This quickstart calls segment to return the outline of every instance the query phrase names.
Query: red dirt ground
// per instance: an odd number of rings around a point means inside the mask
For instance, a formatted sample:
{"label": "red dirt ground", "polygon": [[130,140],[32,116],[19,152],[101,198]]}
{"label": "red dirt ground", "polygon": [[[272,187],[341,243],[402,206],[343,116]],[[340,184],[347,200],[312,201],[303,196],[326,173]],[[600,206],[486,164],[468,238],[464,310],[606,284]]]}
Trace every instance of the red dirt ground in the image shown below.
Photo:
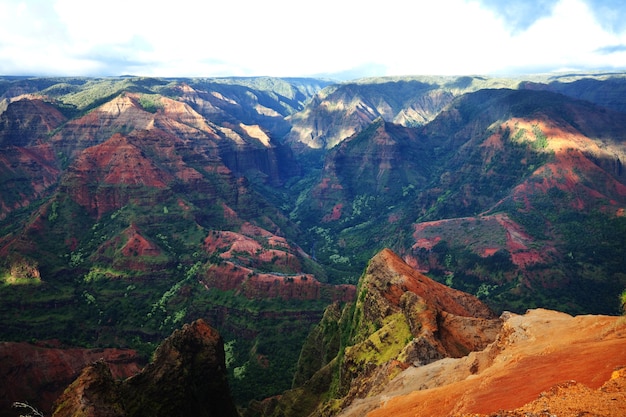
{"label": "red dirt ground", "polygon": [[[369,417],[396,416],[418,416],[425,417],[486,414],[506,416],[519,414],[492,414],[504,410],[514,410],[528,406],[528,413],[540,406],[559,417],[593,415],[622,416],[626,413],[594,414],[606,400],[602,390],[592,394],[612,378],[613,372],[626,366],[626,320],[622,317],[598,316],[571,316],[561,313],[541,309],[529,311],[525,316],[511,315],[506,322],[501,338],[484,351],[458,359],[441,361],[419,368],[411,368],[398,376],[388,390],[375,398],[367,399],[340,415],[349,416],[365,415],[364,411],[371,411]],[[549,393],[561,389],[563,383],[575,386],[570,401],[558,403],[559,396],[551,398]],[[624,411],[624,384],[622,380],[620,393],[612,395],[610,401]],[[577,394],[581,394],[580,407],[575,407]],[[546,405],[532,405],[533,400]],[[575,411],[565,411],[568,406]]]}

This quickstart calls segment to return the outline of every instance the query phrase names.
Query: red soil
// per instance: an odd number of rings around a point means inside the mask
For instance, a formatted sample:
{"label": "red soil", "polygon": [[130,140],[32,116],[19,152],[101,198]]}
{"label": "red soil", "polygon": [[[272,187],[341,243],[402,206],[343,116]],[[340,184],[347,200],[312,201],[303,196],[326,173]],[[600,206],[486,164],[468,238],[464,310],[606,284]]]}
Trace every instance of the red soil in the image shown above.
{"label": "red soil", "polygon": [[255,264],[259,262],[271,263],[275,265],[282,265],[295,272],[299,271],[301,267],[300,262],[294,254],[285,238],[275,235],[264,229],[246,222],[240,227],[240,232],[224,231],[213,231],[205,240],[205,250],[209,253],[220,252],[220,257],[225,260],[236,260],[240,263],[251,267]]}
{"label": "red soil", "polygon": [[332,285],[320,283],[312,274],[299,274],[289,275],[269,273],[258,273],[249,268],[236,265],[230,262],[226,262],[219,265],[214,265],[209,268],[202,279],[202,283],[208,288],[215,288],[225,291],[233,290],[249,299],[259,299],[278,298],[286,300],[313,300],[326,299],[330,301],[350,302],[354,300],[356,292],[355,285]]}
{"label": "red soil", "polygon": [[[202,283],[208,288],[217,288],[225,291],[234,290],[250,299],[273,298],[309,300],[327,298],[333,301],[353,301],[355,294],[355,286],[336,286],[320,283],[313,275],[301,273],[302,265],[295,253],[299,252],[297,248],[292,248],[285,239],[250,223],[243,223],[239,232],[227,231],[213,231],[205,238],[204,247],[207,253],[219,253],[222,260],[218,265],[213,265],[206,273]],[[258,271],[265,269],[269,264],[273,270],[284,271],[284,273],[267,273]]]}
{"label": "red soil", "polygon": [[327,215],[322,218],[322,222],[326,222],[338,220],[340,219],[342,214],[343,204],[341,203],[337,203],[333,208],[331,213]]}
{"label": "red soil", "polygon": [[[412,249],[422,248],[430,250],[443,239],[449,242],[461,243],[483,257],[492,255],[500,249],[505,249],[511,254],[512,262],[519,267],[524,268],[534,264],[546,262],[545,256],[553,249],[545,247],[540,251],[531,247],[533,240],[520,226],[503,213],[489,216],[481,216],[470,218],[459,218],[420,223],[415,225],[413,235],[415,242]],[[484,240],[482,243],[475,243],[475,238],[471,238],[463,232],[462,222],[470,222],[473,228],[477,230]],[[503,246],[499,241],[499,236],[505,236],[506,239]]]}
{"label": "red soil", "polygon": [[[88,149],[84,151],[84,157],[81,155],[80,161],[87,162],[98,170],[104,182],[111,184],[143,185],[160,188],[164,188],[171,178],[171,176],[160,170],[149,160],[143,156],[140,149],[128,142],[127,138],[117,133],[104,143]],[[76,168],[80,170],[80,166]]]}
{"label": "red soil", "polygon": [[545,248],[541,251],[529,248],[528,244],[532,242],[532,238],[527,234],[523,230],[520,226],[505,215],[498,214],[494,216],[498,222],[506,230],[506,248],[511,254],[512,262],[518,266],[524,268],[530,265],[545,262],[545,255],[547,251]]}
{"label": "red soil", "polygon": [[611,376],[614,370],[626,366],[626,322],[623,318],[603,316],[584,316],[572,317],[565,314],[544,310],[533,310],[523,316],[513,315],[506,321],[502,338],[483,352],[443,364],[439,364],[438,376],[440,380],[436,385],[420,390],[420,380],[405,380],[405,384],[415,386],[415,390],[406,395],[394,396],[390,392],[380,397],[391,400],[381,402],[378,409],[371,412],[367,416],[446,416],[477,413],[484,414],[494,413],[500,410],[514,410],[536,399],[557,385],[569,381],[575,381],[593,390],[600,388]]}
{"label": "red soil", "polygon": [[132,225],[123,232],[128,239],[122,250],[123,255],[128,257],[133,256],[158,256],[161,252],[158,246],[144,238],[139,231],[134,225]]}
{"label": "red soil", "polygon": [[[603,386],[596,390],[590,388],[583,384],[573,381],[569,381],[556,385],[547,392],[542,392],[539,398],[513,411],[493,413],[489,417],[514,417],[543,416],[577,417],[588,416],[621,417],[626,416],[626,367],[612,373],[611,377]],[[479,417],[473,413],[470,417]]]}

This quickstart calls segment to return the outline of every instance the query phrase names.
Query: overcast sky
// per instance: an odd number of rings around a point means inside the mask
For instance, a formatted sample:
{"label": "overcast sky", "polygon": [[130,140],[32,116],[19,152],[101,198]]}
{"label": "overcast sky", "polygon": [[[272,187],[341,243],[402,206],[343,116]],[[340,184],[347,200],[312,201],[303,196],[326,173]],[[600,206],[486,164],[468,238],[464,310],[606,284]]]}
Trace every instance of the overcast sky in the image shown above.
{"label": "overcast sky", "polygon": [[626,2],[619,0],[387,0],[320,0],[312,1],[280,0],[179,0],[173,1],[111,0],[0,0],[0,75],[120,75],[129,74],[147,76],[329,76],[349,78],[379,75],[452,75],[481,74],[485,75],[599,69],[626,70]]}

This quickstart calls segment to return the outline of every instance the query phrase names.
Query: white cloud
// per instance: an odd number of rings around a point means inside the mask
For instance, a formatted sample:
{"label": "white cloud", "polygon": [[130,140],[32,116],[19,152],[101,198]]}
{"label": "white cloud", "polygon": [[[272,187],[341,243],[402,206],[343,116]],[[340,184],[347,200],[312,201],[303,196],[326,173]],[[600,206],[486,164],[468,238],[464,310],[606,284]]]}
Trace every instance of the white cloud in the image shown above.
{"label": "white cloud", "polygon": [[421,7],[416,3],[412,12],[413,22],[404,21],[400,29],[395,29],[392,24],[389,28],[395,39],[386,56],[391,64],[388,72],[395,74],[426,73],[431,74],[452,74],[489,72],[495,56],[493,52],[504,46],[502,41],[506,35],[506,30],[490,11],[479,7],[478,2],[452,1],[433,2],[428,8]]}
{"label": "white cloud", "polygon": [[306,3],[281,0],[235,0],[216,2],[181,0],[165,4],[141,0],[114,0],[86,2],[82,0],[0,0],[0,73],[116,75],[129,73],[160,76],[264,75],[293,76],[346,72],[354,68],[385,69],[385,74],[472,74],[535,68],[548,69],[608,66],[626,68],[626,54],[620,46],[626,44],[626,35],[615,30],[616,24],[600,25],[595,16],[613,16],[605,11],[590,10],[590,0],[561,0],[533,22],[525,15],[523,27],[512,21],[513,9],[490,9],[491,2],[472,0],[445,0],[426,2],[407,2],[403,0],[388,0],[376,3],[341,0],[321,0]]}
{"label": "white cloud", "polygon": [[624,38],[611,33],[596,20],[587,5],[579,0],[561,0],[555,7],[551,15],[539,19],[525,31],[513,37],[508,41],[509,47],[504,57],[509,67],[521,66],[551,68],[556,69],[595,68],[610,66],[621,66],[626,68],[626,60],[616,61],[617,55],[603,57],[597,51],[604,46],[622,43]]}

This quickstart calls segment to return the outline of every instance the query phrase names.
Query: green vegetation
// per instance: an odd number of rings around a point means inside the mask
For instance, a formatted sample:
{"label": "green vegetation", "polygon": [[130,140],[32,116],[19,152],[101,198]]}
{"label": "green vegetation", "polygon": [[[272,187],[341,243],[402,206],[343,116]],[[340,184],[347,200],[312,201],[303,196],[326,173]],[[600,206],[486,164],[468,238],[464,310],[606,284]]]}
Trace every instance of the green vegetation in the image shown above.
{"label": "green vegetation", "polygon": [[115,345],[135,348],[148,358],[159,343],[175,329],[194,318],[202,317],[218,329],[232,347],[228,368],[233,394],[239,404],[244,405],[250,400],[274,395],[290,388],[301,345],[313,323],[320,318],[326,304],[321,301],[250,300],[236,294],[213,289],[207,290],[195,279],[202,266],[198,263],[179,273],[158,277],[151,272],[144,276],[137,274],[118,274],[118,271],[93,268],[86,274],[66,283],[33,283],[25,281],[24,285],[0,285],[0,296],[3,301],[0,311],[0,327],[4,340],[23,340],[26,331],[29,341],[55,339],[69,346],[106,347]]}
{"label": "green vegetation", "polygon": [[[356,284],[369,259],[385,246],[430,268],[430,275],[439,281],[476,295],[496,309],[519,311],[540,306],[576,313],[617,313],[624,304],[626,291],[621,293],[621,305],[614,299],[626,286],[626,218],[613,215],[625,202],[604,178],[575,167],[579,185],[606,196],[576,207],[577,198],[564,178],[552,183],[561,173],[545,164],[558,161],[537,121],[552,117],[561,124],[593,130],[591,124],[577,124],[571,107],[584,105],[547,91],[515,90],[520,81],[478,77],[394,77],[328,86],[328,81],[264,78],[184,79],[193,92],[187,102],[213,126],[258,125],[271,136],[275,147],[256,154],[244,146],[194,130],[192,135],[132,131],[132,125],[117,126],[109,131],[87,126],[85,136],[63,136],[65,125],[37,138],[55,159],[29,167],[15,159],[0,170],[4,207],[0,228],[4,256],[0,261],[0,334],[3,340],[34,340],[57,339],[67,346],[128,346],[148,357],[159,342],[184,323],[202,316],[219,330],[227,342],[227,364],[231,385],[239,406],[284,392],[298,373],[308,376],[328,364],[322,382],[331,380],[329,398],[341,395],[341,366],[347,356],[359,364],[378,363],[394,356],[410,334],[402,315],[394,315],[382,323],[367,322],[353,303],[310,332],[329,300],[299,301],[247,299],[237,292],[205,287],[205,272],[221,262],[224,248],[207,254],[205,239],[252,224],[286,238],[312,257],[293,251],[295,264],[281,263],[279,257],[259,259],[271,247],[262,236],[248,237],[263,248],[256,253],[234,249],[235,268],[251,267],[248,278],[262,272],[284,273],[288,284],[299,269],[323,282]],[[131,92],[143,109],[154,114],[163,108],[164,98],[188,97],[179,80],[136,77],[39,79],[0,77],[0,95],[12,91],[38,91],[71,120],[122,94]],[[80,148],[104,141],[114,132],[123,132],[147,160],[170,178],[165,187],[108,183],[100,178],[81,182],[96,169],[92,160],[79,170]],[[380,117],[332,149],[303,152],[282,139],[288,133],[296,111],[325,114],[315,105],[326,98],[334,112],[314,122],[342,127],[345,105],[359,103],[359,124],[371,116],[364,109],[384,108],[395,116],[403,111],[409,130]],[[519,268],[514,264],[503,228],[486,220],[493,213],[507,214],[528,236],[528,246],[547,256],[545,263]],[[423,236],[436,244],[430,249],[415,248],[415,225],[420,222],[445,220]],[[35,172],[65,170],[42,191],[28,168]],[[308,367],[296,368],[300,347],[307,336],[317,343],[300,358],[314,357]],[[322,394],[303,390],[290,407],[305,409]],[[604,125],[610,113],[587,104],[575,109],[587,111]],[[610,147],[619,123],[599,135],[603,147]],[[620,171],[622,162],[598,160],[597,167]],[[529,121],[526,129],[508,124],[513,117]],[[426,109],[422,119],[412,114],[417,102]],[[361,288],[355,304],[366,302],[369,293]],[[276,182],[267,181],[271,170],[279,171]],[[560,90],[571,90],[573,86],[553,85]]]}
{"label": "green vegetation", "polygon": [[160,100],[161,96],[154,94],[142,94],[139,99],[139,103],[143,109],[151,113],[156,113],[158,110],[163,108],[163,105]]}
{"label": "green vegetation", "polygon": [[[244,405],[250,400],[278,394],[290,387],[301,345],[312,324],[320,317],[328,301],[249,300],[240,295],[206,288],[198,281],[212,258],[201,245],[212,228],[238,228],[240,220],[231,221],[224,218],[221,201],[199,192],[189,192],[183,195],[145,188],[135,189],[127,187],[120,190],[139,198],[96,219],[61,191],[45,208],[40,228],[32,232],[33,236],[46,235],[27,253],[29,258],[4,258],[0,267],[1,281],[0,332],[4,340],[39,340],[56,339],[68,346],[100,347],[119,346],[135,348],[148,358],[157,345],[175,329],[198,317],[206,318],[228,341],[235,341],[229,369],[233,391],[239,404]],[[284,224],[284,219],[269,220],[278,212],[258,205],[253,194],[238,201],[252,217],[259,216],[261,224]],[[3,236],[20,233],[16,223],[24,222],[31,214],[25,210],[15,212],[0,224]],[[150,254],[141,254],[139,245],[131,251],[127,245],[133,236],[139,236],[154,248]],[[231,189],[222,195],[227,199],[232,190],[221,177],[211,176],[212,185]],[[310,260],[302,264],[312,270],[320,267]],[[227,203],[238,210],[238,202]],[[41,272],[41,280],[32,274]]]}
{"label": "green vegetation", "polygon": [[404,314],[400,312],[386,317],[382,324],[381,328],[373,332],[362,342],[347,348],[345,354],[350,356],[357,366],[364,366],[370,363],[380,365],[394,358],[397,358],[401,351],[412,337],[409,327]]}
{"label": "green vegetation", "polygon": [[56,98],[65,105],[70,105],[83,112],[88,111],[106,102],[124,92],[150,93],[159,92],[167,86],[167,81],[150,78],[84,78],[86,79],[77,79],[83,82],[79,85],[66,85],[54,88],[49,88],[43,92]]}
{"label": "green vegetation", "polygon": [[542,131],[537,125],[533,125],[533,133],[535,137],[535,141],[533,143],[533,147],[536,149],[540,150],[545,149],[548,145],[548,140],[546,136]]}
{"label": "green vegetation", "polygon": [[[225,292],[213,289],[203,290],[196,288],[193,292],[193,299],[188,303],[187,314],[191,316],[201,315],[217,326],[229,346],[229,364],[228,368],[231,389],[238,404],[244,405],[254,399],[260,400],[291,388],[292,377],[295,372],[301,345],[306,338],[313,323],[321,318],[325,303],[318,301],[289,301],[277,299],[250,300],[235,294],[234,291]],[[223,312],[228,312],[228,319],[222,316]]]}

